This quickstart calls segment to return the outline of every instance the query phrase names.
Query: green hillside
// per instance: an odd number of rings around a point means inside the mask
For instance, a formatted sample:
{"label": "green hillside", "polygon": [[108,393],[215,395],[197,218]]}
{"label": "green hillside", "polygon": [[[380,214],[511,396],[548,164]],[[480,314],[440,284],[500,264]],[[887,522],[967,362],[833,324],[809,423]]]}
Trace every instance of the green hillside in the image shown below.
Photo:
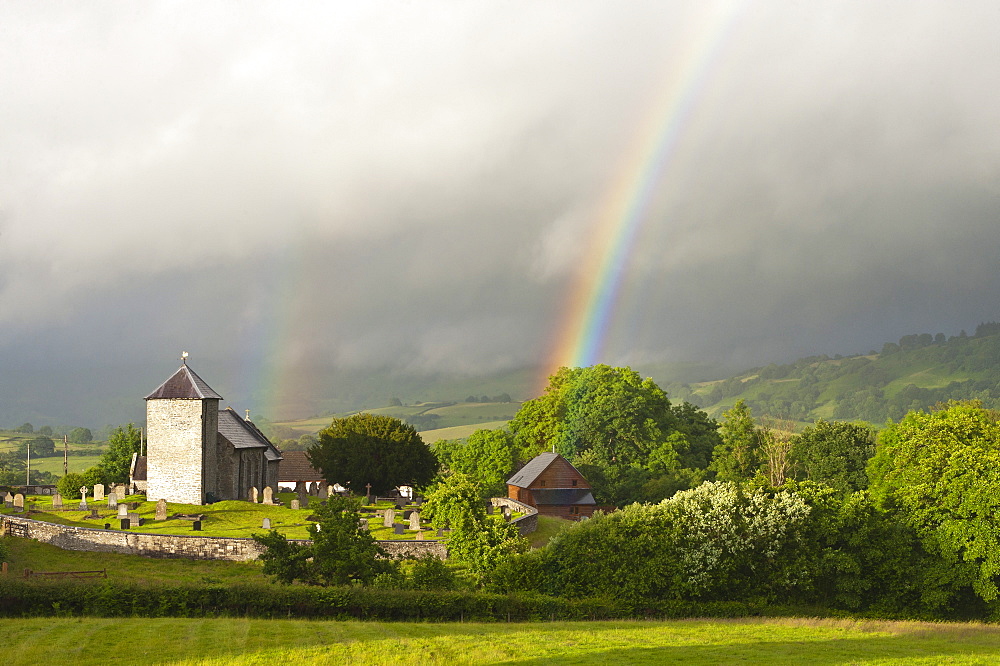
{"label": "green hillside", "polygon": [[896,343],[886,343],[881,351],[847,357],[812,356],[790,364],[759,367],[723,380],[668,386],[673,399],[686,399],[716,416],[742,398],[756,414],[785,417],[802,422],[811,422],[819,418],[845,420],[863,420],[879,424],[889,419],[898,420],[908,411],[927,408],[950,399],[979,399],[986,407],[1000,409],[1000,323],[980,324],[973,336],[962,334],[948,338],[943,335],[918,334],[905,336]]}

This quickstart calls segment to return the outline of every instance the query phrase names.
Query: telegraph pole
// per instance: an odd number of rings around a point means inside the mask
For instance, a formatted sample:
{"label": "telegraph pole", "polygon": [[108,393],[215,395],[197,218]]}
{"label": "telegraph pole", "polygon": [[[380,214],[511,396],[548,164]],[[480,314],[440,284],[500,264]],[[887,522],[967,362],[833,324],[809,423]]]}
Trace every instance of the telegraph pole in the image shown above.
{"label": "telegraph pole", "polygon": [[64,433],[64,460],[63,464],[64,476],[68,474],[68,437]]}
{"label": "telegraph pole", "polygon": [[27,454],[26,475],[26,486],[30,485],[30,439],[27,444]]}

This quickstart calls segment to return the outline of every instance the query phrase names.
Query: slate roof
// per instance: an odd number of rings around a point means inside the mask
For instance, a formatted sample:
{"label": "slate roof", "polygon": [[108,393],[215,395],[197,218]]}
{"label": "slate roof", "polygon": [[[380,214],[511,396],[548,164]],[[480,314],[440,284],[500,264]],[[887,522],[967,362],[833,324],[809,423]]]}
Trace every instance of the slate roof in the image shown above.
{"label": "slate roof", "polygon": [[562,457],[558,454],[549,452],[540,454],[530,461],[513,475],[507,482],[507,484],[523,488],[529,488],[536,480],[557,458]]}
{"label": "slate roof", "polygon": [[284,459],[279,466],[278,477],[278,482],[296,482],[300,481],[305,482],[324,481],[322,473],[314,468],[313,468],[304,451],[287,451],[282,453]]}
{"label": "slate roof", "polygon": [[578,488],[570,488],[568,489],[532,489],[531,494],[536,505],[597,505],[590,489]]}
{"label": "slate roof", "polygon": [[253,423],[241,417],[230,407],[219,411],[218,433],[237,449],[260,448],[265,448],[265,457],[269,460],[282,460],[282,455]]}
{"label": "slate roof", "polygon": [[195,373],[185,363],[168,379],[149,395],[144,400],[157,399],[224,399],[210,387]]}
{"label": "slate roof", "polygon": [[147,481],[147,456],[138,456],[137,454],[133,454],[133,460],[130,472],[130,477],[132,481]]}

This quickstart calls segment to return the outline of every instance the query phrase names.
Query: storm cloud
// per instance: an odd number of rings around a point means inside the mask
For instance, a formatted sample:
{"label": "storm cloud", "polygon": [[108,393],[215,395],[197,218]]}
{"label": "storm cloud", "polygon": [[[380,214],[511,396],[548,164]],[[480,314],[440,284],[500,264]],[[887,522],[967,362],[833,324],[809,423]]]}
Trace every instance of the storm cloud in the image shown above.
{"label": "storm cloud", "polygon": [[1000,206],[1000,46],[1000,12],[993,3],[886,2],[788,3],[557,2],[381,3],[75,3],[23,1],[0,4],[0,357],[6,359],[5,381],[16,382],[26,366],[51,374],[67,359],[137,363],[188,349],[207,361],[391,366],[441,371],[490,372],[544,361],[600,217],[658,97],[698,47],[713,54],[689,89],[692,98],[675,144],[652,192],[609,331],[605,362],[634,363],[696,359],[755,364],[815,353],[855,353],[913,332],[952,333],[998,317],[997,235]]}

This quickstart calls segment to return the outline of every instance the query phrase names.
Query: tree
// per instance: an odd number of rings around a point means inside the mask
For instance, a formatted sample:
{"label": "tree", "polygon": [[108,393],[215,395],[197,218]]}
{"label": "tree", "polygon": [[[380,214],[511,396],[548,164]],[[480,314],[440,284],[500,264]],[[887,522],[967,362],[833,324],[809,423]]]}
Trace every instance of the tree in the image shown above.
{"label": "tree", "polygon": [[69,441],[76,444],[87,444],[93,441],[93,436],[90,429],[82,427],[76,427],[68,434]]}
{"label": "tree", "polygon": [[64,498],[72,498],[80,493],[80,488],[87,485],[82,474],[71,472],[62,477],[57,484],[57,490]]}
{"label": "tree", "polygon": [[100,460],[99,464],[105,471],[109,480],[114,483],[128,483],[133,455],[141,452],[141,432],[132,422],[124,426],[119,426],[112,431],[107,440],[107,447]]}
{"label": "tree", "polygon": [[373,493],[385,493],[400,485],[422,486],[433,478],[437,470],[437,460],[413,427],[397,418],[361,413],[349,417],[336,419],[318,434],[318,442],[306,452],[314,467],[322,471],[329,484],[339,483],[359,494],[369,483]]}
{"label": "tree", "polygon": [[551,376],[544,395],[523,404],[509,426],[526,459],[554,447],[571,461],[589,452],[591,462],[600,465],[642,463],[651,450],[664,441],[677,424],[667,395],[650,379],[643,379],[630,368],[612,368],[604,364],[583,368],[561,368]]}
{"label": "tree", "polygon": [[34,432],[34,428],[32,424],[27,422],[15,429],[15,432],[26,434],[31,434]]}
{"label": "tree", "polygon": [[721,481],[740,481],[752,478],[760,468],[762,462],[757,428],[754,422],[750,408],[740,398],[731,409],[723,413],[723,420],[720,427],[721,443],[716,447],[709,469],[716,472],[717,478]]}
{"label": "tree", "polygon": [[452,454],[449,467],[456,472],[464,473],[475,479],[480,488],[483,497],[505,494],[505,482],[510,476],[516,460],[513,438],[506,430],[498,429],[494,430],[480,429],[469,436],[466,444]]}
{"label": "tree", "polygon": [[318,521],[308,527],[312,543],[308,545],[289,542],[274,529],[264,535],[252,535],[255,541],[267,548],[260,558],[264,563],[264,574],[273,575],[280,582],[287,584],[297,580],[316,585],[370,584],[378,575],[396,573],[398,566],[377,543],[371,533],[361,527],[357,501],[350,498],[333,496],[314,510]]}
{"label": "tree", "polygon": [[766,475],[771,485],[779,486],[792,477],[793,459],[791,455],[794,424],[790,420],[765,417],[761,419],[761,425],[757,430],[758,444]]}
{"label": "tree", "polygon": [[54,443],[51,438],[44,436],[37,436],[32,439],[27,441],[21,440],[18,447],[18,455],[22,458],[26,458],[29,449],[32,458],[41,457],[48,457],[54,455]]}
{"label": "tree", "polygon": [[875,454],[867,468],[873,495],[891,509],[898,510],[905,521],[915,529],[927,551],[942,557],[948,565],[950,575],[960,583],[963,572],[968,572],[973,589],[985,602],[998,598],[997,580],[1000,575],[1000,476],[1000,428],[995,413],[987,412],[976,402],[952,402],[934,413],[910,412],[897,424],[890,424],[880,434]]}
{"label": "tree", "polygon": [[39,434],[51,437],[53,434],[53,430],[51,426],[45,426],[39,427]]}
{"label": "tree", "polygon": [[869,425],[843,422],[831,422],[820,419],[792,440],[792,455],[800,468],[802,477],[809,480],[824,483],[843,492],[851,492],[869,487],[865,467],[875,451],[875,431]]}
{"label": "tree", "polygon": [[434,526],[451,528],[448,537],[448,555],[467,565],[471,574],[482,582],[498,567],[517,554],[525,552],[528,546],[527,541],[519,535],[517,527],[496,517],[488,516],[477,484],[467,474],[457,473],[449,477],[429,494],[422,509]]}

